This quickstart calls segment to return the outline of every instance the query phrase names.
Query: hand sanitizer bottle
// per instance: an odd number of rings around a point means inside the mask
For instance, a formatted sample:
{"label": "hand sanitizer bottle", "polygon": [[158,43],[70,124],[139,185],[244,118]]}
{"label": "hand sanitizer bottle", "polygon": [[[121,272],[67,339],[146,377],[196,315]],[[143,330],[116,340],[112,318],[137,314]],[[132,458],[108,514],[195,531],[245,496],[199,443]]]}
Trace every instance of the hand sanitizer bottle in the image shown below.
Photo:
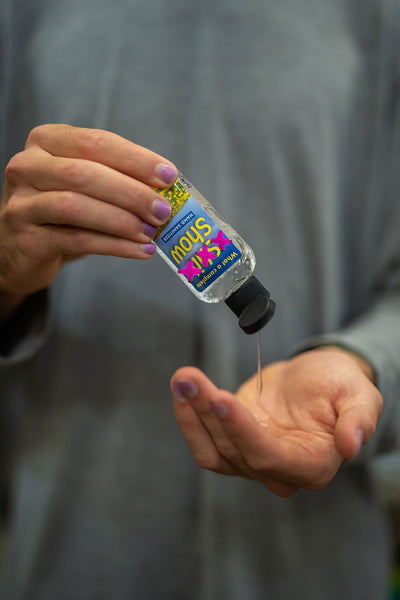
{"label": "hand sanitizer bottle", "polygon": [[156,189],[171,203],[172,211],[169,221],[160,227],[154,239],[158,252],[183,281],[200,300],[211,303],[223,300],[239,318],[239,325],[247,333],[256,333],[273,317],[275,306],[268,291],[253,274],[256,262],[254,252],[232,227],[227,223],[188,180],[180,173],[177,181],[169,188]]}

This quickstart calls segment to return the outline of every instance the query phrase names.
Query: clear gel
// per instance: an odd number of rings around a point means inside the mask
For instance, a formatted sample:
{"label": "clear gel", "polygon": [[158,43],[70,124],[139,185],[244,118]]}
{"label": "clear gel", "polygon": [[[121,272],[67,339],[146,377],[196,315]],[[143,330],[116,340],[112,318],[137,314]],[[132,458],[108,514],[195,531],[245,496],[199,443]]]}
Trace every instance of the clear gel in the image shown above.
{"label": "clear gel", "polygon": [[262,394],[263,386],[262,371],[261,350],[261,339],[260,332],[257,332],[257,347],[258,369],[258,393],[259,399],[261,398]]}

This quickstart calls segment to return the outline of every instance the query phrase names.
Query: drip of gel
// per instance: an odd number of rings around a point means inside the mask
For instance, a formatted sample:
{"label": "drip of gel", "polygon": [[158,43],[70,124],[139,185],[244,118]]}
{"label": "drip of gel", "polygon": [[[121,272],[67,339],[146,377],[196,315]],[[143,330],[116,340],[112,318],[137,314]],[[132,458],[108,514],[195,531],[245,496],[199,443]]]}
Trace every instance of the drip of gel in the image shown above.
{"label": "drip of gel", "polygon": [[261,358],[261,346],[260,333],[258,330],[257,335],[257,345],[258,367],[258,394],[260,400],[261,398],[263,387],[262,373]]}

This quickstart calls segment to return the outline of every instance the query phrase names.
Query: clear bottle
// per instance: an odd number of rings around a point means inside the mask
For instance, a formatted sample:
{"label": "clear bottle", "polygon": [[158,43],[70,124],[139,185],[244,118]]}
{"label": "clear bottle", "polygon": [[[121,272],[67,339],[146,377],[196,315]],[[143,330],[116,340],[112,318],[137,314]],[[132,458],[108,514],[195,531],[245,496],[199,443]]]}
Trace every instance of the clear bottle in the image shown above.
{"label": "clear bottle", "polygon": [[167,223],[160,227],[154,240],[157,247],[157,251],[181,279],[201,301],[215,303],[223,300],[239,318],[239,324],[246,333],[254,333],[263,327],[273,316],[275,307],[268,291],[253,275],[256,262],[254,252],[250,247],[229,224],[225,222],[215,209],[180,172],[178,179],[170,188],[156,190],[170,202],[172,209],[171,217]]}

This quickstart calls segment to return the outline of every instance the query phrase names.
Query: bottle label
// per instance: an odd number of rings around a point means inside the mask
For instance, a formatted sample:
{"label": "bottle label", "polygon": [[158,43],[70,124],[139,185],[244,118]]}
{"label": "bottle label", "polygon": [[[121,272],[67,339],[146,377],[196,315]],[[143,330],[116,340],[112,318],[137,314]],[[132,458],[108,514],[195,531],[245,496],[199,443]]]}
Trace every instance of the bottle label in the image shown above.
{"label": "bottle label", "polygon": [[168,199],[172,207],[171,219],[159,229],[155,242],[161,251],[166,255],[176,268],[198,292],[202,292],[208,287],[236,262],[241,259],[241,252],[236,246],[214,221],[210,215],[206,212],[180,183],[176,182],[170,189],[156,190]]}

